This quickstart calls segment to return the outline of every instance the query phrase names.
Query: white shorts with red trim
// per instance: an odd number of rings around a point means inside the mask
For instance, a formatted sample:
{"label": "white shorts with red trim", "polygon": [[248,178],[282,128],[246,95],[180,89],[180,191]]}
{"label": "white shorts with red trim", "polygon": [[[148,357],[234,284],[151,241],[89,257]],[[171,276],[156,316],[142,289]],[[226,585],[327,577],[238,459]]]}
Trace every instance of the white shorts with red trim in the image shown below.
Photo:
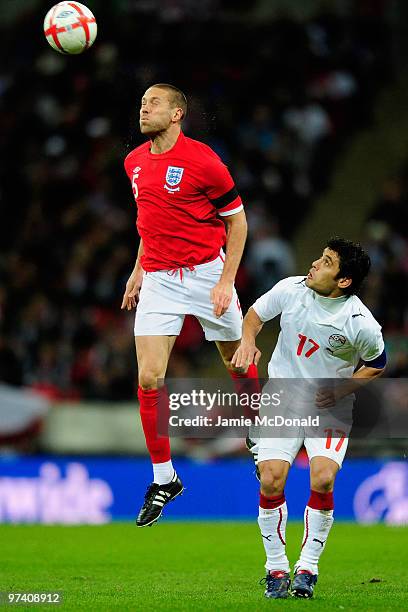
{"label": "white shorts with red trim", "polygon": [[351,429],[352,401],[343,400],[339,409],[338,418],[333,419],[333,410],[329,411],[323,409],[316,411],[319,415],[319,426],[294,426],[281,428],[277,437],[270,438],[261,436],[258,445],[258,462],[270,460],[285,460],[291,465],[304,444],[309,460],[318,456],[330,458],[341,467],[346,453]]}
{"label": "white shorts with red trim", "polygon": [[233,296],[228,310],[219,319],[214,315],[210,295],[211,290],[219,281],[223,268],[223,260],[221,256],[215,260],[189,268],[182,268],[170,271],[145,272],[136,312],[134,331],[136,336],[179,335],[183,324],[185,315],[189,314],[195,316],[200,323],[204,331],[206,339],[212,341],[227,341],[240,340],[242,333],[242,313],[236,291],[233,287]]}

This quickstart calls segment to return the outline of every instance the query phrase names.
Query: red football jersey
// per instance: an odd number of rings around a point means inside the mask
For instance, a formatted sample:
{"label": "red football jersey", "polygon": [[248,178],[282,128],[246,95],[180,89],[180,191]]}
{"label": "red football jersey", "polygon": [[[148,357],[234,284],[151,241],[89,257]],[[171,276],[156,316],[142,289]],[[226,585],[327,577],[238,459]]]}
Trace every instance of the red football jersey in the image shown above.
{"label": "red football jersey", "polygon": [[134,149],[125,159],[125,170],[131,181],[134,195],[138,207],[137,228],[143,241],[144,251],[141,261],[142,268],[147,271],[166,270],[197,265],[217,258],[226,238],[224,222],[218,216],[226,216],[237,213],[244,208],[229,171],[215,152],[206,145],[187,137],[181,132],[176,143],[172,149],[162,154],[151,154],[149,141]]}

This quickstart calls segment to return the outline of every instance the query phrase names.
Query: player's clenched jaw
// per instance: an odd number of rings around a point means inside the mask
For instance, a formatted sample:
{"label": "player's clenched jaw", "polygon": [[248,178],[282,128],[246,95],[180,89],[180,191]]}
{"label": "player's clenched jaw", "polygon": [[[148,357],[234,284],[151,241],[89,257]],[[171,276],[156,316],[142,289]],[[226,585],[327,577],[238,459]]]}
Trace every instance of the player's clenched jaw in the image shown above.
{"label": "player's clenched jaw", "polygon": [[308,287],[323,296],[332,298],[339,297],[344,293],[343,289],[347,287],[351,284],[352,280],[347,278],[339,278],[340,264],[339,254],[329,248],[325,248],[321,257],[313,262],[305,283]]}
{"label": "player's clenched jaw", "polygon": [[151,87],[146,91],[141,100],[140,115],[139,123],[142,134],[153,136],[169,129],[172,125],[180,123],[182,116],[182,111],[172,103],[172,98],[167,90],[156,87]]}

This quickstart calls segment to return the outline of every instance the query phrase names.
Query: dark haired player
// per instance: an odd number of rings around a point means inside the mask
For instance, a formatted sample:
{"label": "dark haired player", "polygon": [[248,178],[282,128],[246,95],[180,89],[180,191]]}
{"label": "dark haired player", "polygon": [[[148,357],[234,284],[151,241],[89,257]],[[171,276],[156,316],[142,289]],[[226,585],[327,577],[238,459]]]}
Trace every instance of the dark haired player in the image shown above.
{"label": "dark haired player", "polygon": [[[321,257],[314,261],[307,277],[290,277],[279,282],[268,292],[259,298],[249,310],[244,320],[242,343],[231,361],[237,367],[245,367],[251,363],[258,363],[260,354],[254,342],[265,322],[281,314],[281,330],[268,367],[269,379],[308,378],[346,379],[333,390],[319,390],[316,395],[316,403],[323,426],[328,413],[323,409],[335,406],[336,413],[346,416],[341,423],[350,423],[353,399],[350,395],[356,386],[376,378],[382,373],[386,363],[386,358],[380,326],[367,308],[356,295],[370,268],[370,259],[359,245],[342,239],[331,239],[327,244]],[[300,426],[293,437],[261,438],[257,441],[248,439],[247,444],[257,459],[261,484],[259,515],[258,521],[266,553],[266,585],[265,596],[271,598],[287,598],[290,586],[289,565],[285,549],[285,532],[287,516],[284,488],[289,469],[303,443],[310,461],[311,494],[304,515],[304,536],[291,590],[293,595],[299,597],[311,597],[317,579],[319,558],[325,546],[333,521],[333,491],[335,478],[345,456],[350,428],[344,427],[345,431],[328,429],[326,437],[314,437]]]}
{"label": "dark haired player", "polygon": [[[122,306],[129,310],[136,306],[135,335],[138,365],[140,413],[148,450],[153,464],[153,483],[148,487],[143,505],[136,521],[140,528],[154,523],[160,516],[165,505],[183,491],[183,486],[172,465],[169,438],[158,435],[158,406],[160,394],[164,394],[164,389],[158,389],[158,379],[164,379],[170,354],[186,314],[194,315],[202,325],[207,340],[215,341],[224,363],[233,378],[257,377],[255,364],[244,370],[231,366],[231,359],[241,340],[242,316],[234,282],[246,239],[247,227],[241,199],[228,170],[216,153],[206,145],[185,136],[180,127],[187,110],[185,94],[170,84],[157,84],[148,88],[141,99],[140,130],[150,139],[126,156],[125,169],[131,182],[138,210],[137,227],[141,239],[135,267],[126,285]],[[226,244],[225,261],[222,248]]]}

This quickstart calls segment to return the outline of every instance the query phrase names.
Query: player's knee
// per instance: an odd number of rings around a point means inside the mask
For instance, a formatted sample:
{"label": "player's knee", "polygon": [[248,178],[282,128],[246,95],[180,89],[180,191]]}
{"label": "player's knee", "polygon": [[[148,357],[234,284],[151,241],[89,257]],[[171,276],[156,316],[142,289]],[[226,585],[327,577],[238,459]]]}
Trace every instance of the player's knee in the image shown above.
{"label": "player's knee", "polygon": [[147,390],[154,389],[158,387],[158,380],[160,377],[160,372],[152,368],[150,369],[144,369],[139,371],[139,385],[143,390]]}
{"label": "player's knee", "polygon": [[311,475],[311,488],[316,491],[324,493],[332,491],[334,486],[335,476],[332,470],[328,469],[321,469]]}
{"label": "player's knee", "polygon": [[285,484],[285,477],[284,470],[279,466],[277,466],[268,462],[262,462],[259,464],[261,485],[261,491],[263,495],[270,497],[278,495],[283,492]]}

